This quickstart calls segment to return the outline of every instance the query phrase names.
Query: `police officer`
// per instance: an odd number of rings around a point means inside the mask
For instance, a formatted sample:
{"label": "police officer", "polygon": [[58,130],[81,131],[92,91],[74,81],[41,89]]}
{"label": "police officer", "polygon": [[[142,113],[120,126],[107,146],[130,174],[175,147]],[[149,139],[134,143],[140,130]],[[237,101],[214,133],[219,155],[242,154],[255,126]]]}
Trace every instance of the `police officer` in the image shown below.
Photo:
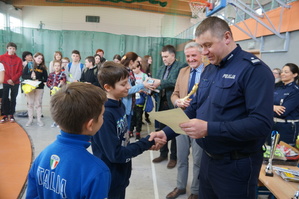
{"label": "police officer", "polygon": [[[223,20],[217,17],[208,17],[200,23],[196,30],[196,42],[200,44],[203,49],[202,54],[207,56],[212,65],[208,65],[203,72],[197,93],[196,98],[192,100],[191,104],[184,112],[192,119],[179,125],[191,138],[196,138],[198,144],[202,147],[204,151],[202,155],[201,167],[199,177],[200,182],[199,193],[199,198],[218,199],[251,199],[255,197],[259,173],[263,158],[262,146],[271,130],[273,123],[273,107],[274,77],[269,67],[253,55],[242,50],[233,39],[232,33],[228,24]],[[159,139],[162,143],[177,135],[170,128],[166,127],[161,131],[151,133],[150,140],[155,138],[156,143],[155,147],[159,148]]]}
{"label": "police officer", "polygon": [[[292,63],[286,63],[282,70],[281,77],[282,84],[275,87],[274,94],[274,123],[273,130],[277,131],[280,135],[280,140],[292,145],[295,145],[297,134],[298,136],[299,122],[299,88],[296,82],[298,78],[299,70],[297,65]],[[271,144],[270,139],[268,139],[269,144]]]}

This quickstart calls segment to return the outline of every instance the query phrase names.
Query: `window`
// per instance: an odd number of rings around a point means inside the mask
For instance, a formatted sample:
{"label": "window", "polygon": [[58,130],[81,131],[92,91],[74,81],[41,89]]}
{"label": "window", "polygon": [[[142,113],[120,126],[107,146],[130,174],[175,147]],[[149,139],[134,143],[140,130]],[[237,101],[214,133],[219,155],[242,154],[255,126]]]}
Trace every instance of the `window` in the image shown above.
{"label": "window", "polygon": [[10,30],[17,33],[21,33],[21,20],[17,18],[13,17],[8,18],[11,20],[9,20],[10,24]]}
{"label": "window", "polygon": [[4,14],[2,13],[0,13],[0,30],[4,30],[6,26],[6,18]]}

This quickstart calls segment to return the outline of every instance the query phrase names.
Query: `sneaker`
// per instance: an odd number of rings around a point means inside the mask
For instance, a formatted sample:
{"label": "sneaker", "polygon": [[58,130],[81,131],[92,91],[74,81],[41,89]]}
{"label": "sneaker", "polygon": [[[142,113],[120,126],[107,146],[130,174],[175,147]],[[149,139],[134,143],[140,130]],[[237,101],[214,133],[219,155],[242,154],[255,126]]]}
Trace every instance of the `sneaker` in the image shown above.
{"label": "sneaker", "polygon": [[25,125],[27,127],[28,127],[32,125],[32,121],[29,120]]}
{"label": "sneaker", "polygon": [[8,119],[8,118],[5,114],[4,116],[0,121],[0,123],[4,123],[9,120]]}
{"label": "sneaker", "polygon": [[15,122],[14,116],[12,115],[10,115],[10,122],[13,122],[11,123]]}
{"label": "sneaker", "polygon": [[45,125],[44,124],[42,121],[39,121],[38,120],[37,125],[41,127]]}

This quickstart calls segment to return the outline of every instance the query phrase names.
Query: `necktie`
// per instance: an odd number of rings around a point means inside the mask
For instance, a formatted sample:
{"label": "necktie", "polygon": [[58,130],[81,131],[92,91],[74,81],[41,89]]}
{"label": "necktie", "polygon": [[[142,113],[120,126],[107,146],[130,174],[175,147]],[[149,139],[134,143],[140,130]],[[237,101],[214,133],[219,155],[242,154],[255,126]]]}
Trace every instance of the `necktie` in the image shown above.
{"label": "necktie", "polygon": [[[163,78],[163,80],[166,80],[169,74],[170,70],[170,66],[166,66],[166,68]],[[161,93],[162,98],[166,97],[165,96],[165,89],[163,89]]]}
{"label": "necktie", "polygon": [[196,71],[194,68],[191,72],[192,73],[191,78],[191,80],[189,84],[188,93],[191,91],[195,83]]}
{"label": "necktie", "polygon": [[166,66],[166,70],[163,77],[163,80],[167,79],[170,69],[170,66]]}

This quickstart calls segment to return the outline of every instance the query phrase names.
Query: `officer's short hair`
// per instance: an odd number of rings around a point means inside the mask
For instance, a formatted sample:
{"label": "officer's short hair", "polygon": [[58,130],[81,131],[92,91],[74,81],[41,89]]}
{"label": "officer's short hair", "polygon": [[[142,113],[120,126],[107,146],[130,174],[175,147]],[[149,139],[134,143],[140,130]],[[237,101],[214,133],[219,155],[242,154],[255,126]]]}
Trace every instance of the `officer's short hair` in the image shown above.
{"label": "officer's short hair", "polygon": [[201,22],[196,29],[195,33],[195,37],[199,37],[202,34],[208,31],[214,36],[221,38],[223,37],[225,32],[229,31],[232,36],[232,32],[227,22],[224,20],[218,17],[214,16],[209,16],[211,17],[208,17]]}

